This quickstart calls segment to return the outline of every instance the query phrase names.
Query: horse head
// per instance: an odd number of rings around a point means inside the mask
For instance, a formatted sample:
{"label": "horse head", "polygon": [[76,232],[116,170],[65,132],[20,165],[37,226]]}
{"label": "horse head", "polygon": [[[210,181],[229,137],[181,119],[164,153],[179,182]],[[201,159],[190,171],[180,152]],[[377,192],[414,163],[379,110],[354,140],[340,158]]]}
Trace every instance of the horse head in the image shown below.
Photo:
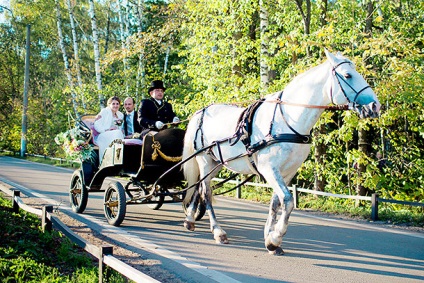
{"label": "horse head", "polygon": [[365,118],[369,117],[373,118],[378,117],[381,105],[376,95],[364,78],[356,71],[355,66],[352,62],[340,54],[334,55],[326,49],[325,50],[326,55],[332,67],[331,72],[332,81],[330,90],[328,93],[333,104],[348,104],[350,109],[355,110],[361,118]]}

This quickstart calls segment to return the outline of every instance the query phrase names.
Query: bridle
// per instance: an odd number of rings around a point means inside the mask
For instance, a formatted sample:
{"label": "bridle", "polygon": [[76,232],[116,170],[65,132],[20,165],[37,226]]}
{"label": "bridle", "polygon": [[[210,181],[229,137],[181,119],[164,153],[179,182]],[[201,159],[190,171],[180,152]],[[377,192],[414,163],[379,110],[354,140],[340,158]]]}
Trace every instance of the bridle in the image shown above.
{"label": "bridle", "polygon": [[[299,133],[290,125],[286,119],[281,106],[283,104],[308,108],[316,108],[328,110],[347,110],[354,107],[358,104],[357,101],[358,96],[366,89],[370,88],[369,84],[357,92],[336,69],[343,64],[348,63],[352,63],[349,61],[343,61],[332,67],[332,73],[334,77],[335,77],[340,88],[348,103],[344,105],[338,105],[334,104],[333,97],[333,92],[331,88],[330,95],[331,101],[333,105],[328,106],[316,105],[302,104],[286,102],[282,100],[283,91],[282,90],[275,101],[276,105],[272,121],[274,121],[277,108],[277,105],[280,105],[279,109],[282,117],[284,121],[289,128],[294,134],[287,134],[272,136],[271,131],[272,133],[273,122],[271,122],[269,132],[267,136],[272,138],[275,142],[288,141],[298,143],[310,143],[311,139],[311,133],[308,135],[304,135]],[[353,101],[350,100],[342,86],[340,81],[343,81],[355,94]],[[284,136],[284,138],[280,138],[279,136]],[[253,144],[250,148],[255,147]]]}
{"label": "bridle", "polygon": [[[341,74],[336,71],[337,68],[343,64],[348,63],[350,64],[352,62],[348,61],[343,61],[332,68],[332,72],[333,76],[335,76],[337,80],[337,82],[343,94],[349,103],[357,104],[357,101],[356,101],[358,97],[362,92],[371,87],[368,85],[366,86],[359,91],[356,91],[345,79]],[[342,86],[340,80],[344,82],[355,94],[353,101],[350,100]],[[334,105],[333,97],[333,93],[331,90],[330,98],[331,96],[331,101]]]}
{"label": "bridle", "polygon": [[[274,100],[265,100],[268,102],[287,105],[308,108],[312,108],[330,110],[348,110],[354,108],[358,104],[357,101],[358,96],[365,90],[372,87],[368,85],[361,89],[362,90],[357,91],[345,80],[344,76],[337,72],[336,69],[341,65],[347,63],[352,63],[349,61],[343,61],[332,68],[332,74],[336,79],[339,86],[348,103],[344,105],[335,105],[333,98],[333,89],[330,90],[330,97],[332,105],[325,106],[323,105],[314,105],[298,103],[294,103],[282,100],[280,93],[279,97]],[[347,96],[346,92],[341,85],[341,81],[343,81],[355,94],[353,101]]]}

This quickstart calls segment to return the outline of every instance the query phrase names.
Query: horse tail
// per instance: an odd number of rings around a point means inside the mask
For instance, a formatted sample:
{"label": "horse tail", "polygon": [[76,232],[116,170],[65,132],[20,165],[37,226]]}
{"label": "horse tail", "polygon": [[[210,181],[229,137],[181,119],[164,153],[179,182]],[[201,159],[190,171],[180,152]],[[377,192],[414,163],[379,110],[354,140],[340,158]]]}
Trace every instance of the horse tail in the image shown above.
{"label": "horse tail", "polygon": [[[196,160],[196,157],[192,157],[183,164],[183,170],[185,178],[187,182],[187,188],[198,182],[200,173],[199,166]],[[185,160],[195,153],[194,143],[197,123],[192,119],[187,128],[186,133],[184,139],[183,156],[181,157]],[[187,190],[185,197],[183,201],[184,204],[189,204],[191,200],[193,193],[196,188],[195,186]]]}

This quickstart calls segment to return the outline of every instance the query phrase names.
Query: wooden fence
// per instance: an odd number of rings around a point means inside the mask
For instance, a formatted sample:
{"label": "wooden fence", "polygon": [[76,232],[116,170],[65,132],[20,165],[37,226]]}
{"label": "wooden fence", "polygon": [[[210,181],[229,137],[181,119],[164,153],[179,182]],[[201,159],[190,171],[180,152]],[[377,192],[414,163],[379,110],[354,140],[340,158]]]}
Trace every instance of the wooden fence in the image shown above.
{"label": "wooden fence", "polygon": [[[374,193],[370,196],[363,196],[349,195],[335,194],[319,191],[301,188],[299,188],[295,185],[288,188],[292,191],[295,204],[295,208],[298,208],[299,202],[299,194],[300,192],[318,195],[330,197],[369,201],[371,202],[371,218],[374,222],[378,220],[378,211],[379,203],[385,202],[388,203],[393,203],[403,205],[417,206],[424,207],[424,203],[418,202],[411,202],[380,198],[378,194]],[[260,187],[271,188],[269,185],[259,183],[247,182],[243,185]],[[242,182],[239,180],[231,180],[227,183],[232,183],[236,185],[240,184]],[[237,198],[241,198],[241,190],[242,189],[238,188],[236,194]],[[225,179],[214,178],[213,181],[221,182]]]}
{"label": "wooden fence", "polygon": [[25,204],[20,197],[20,191],[12,188],[8,189],[4,188],[0,183],[0,190],[11,196],[12,196],[12,206],[14,212],[18,213],[20,209],[39,216],[41,217],[43,232],[52,230],[53,226],[64,234],[73,242],[98,259],[99,263],[99,281],[100,283],[108,281],[106,277],[108,273],[105,273],[105,265],[115,270],[127,278],[135,282],[154,283],[158,283],[161,282],[141,272],[113,256],[113,246],[96,246],[89,243],[84,239],[75,233],[55,216],[52,214],[53,210],[53,206],[43,206],[42,209],[38,209]]}

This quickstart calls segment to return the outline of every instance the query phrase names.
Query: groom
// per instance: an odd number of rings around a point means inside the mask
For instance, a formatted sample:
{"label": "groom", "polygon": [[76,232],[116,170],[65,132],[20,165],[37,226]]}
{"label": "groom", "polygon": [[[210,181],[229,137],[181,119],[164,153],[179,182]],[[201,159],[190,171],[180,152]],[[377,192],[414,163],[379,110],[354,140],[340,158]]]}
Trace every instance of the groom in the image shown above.
{"label": "groom", "polygon": [[133,98],[131,97],[127,97],[124,101],[124,106],[125,110],[124,117],[124,130],[125,138],[128,139],[132,138],[134,133],[141,133],[142,129],[138,121],[138,114],[135,110],[135,102]]}

